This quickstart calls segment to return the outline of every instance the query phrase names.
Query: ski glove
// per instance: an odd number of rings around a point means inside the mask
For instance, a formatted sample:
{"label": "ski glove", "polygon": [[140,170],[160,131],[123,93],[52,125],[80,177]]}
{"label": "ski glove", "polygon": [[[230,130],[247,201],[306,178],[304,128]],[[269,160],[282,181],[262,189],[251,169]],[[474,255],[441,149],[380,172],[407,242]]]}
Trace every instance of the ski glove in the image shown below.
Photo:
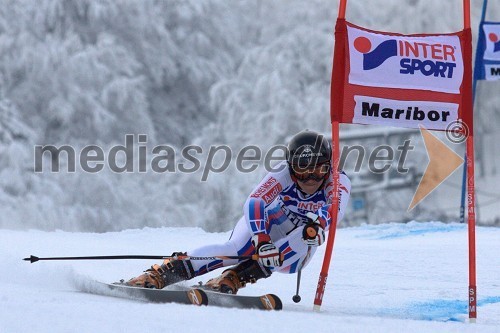
{"label": "ski glove", "polygon": [[258,256],[258,260],[260,264],[266,267],[277,267],[281,266],[283,262],[283,258],[279,250],[272,242],[269,235],[261,233],[253,236],[251,240],[254,247]]}
{"label": "ski glove", "polygon": [[321,225],[319,220],[319,216],[309,211],[306,215],[308,218],[309,222],[304,225],[302,239],[307,246],[313,246],[317,247],[323,244],[325,240],[325,233],[324,229]]}

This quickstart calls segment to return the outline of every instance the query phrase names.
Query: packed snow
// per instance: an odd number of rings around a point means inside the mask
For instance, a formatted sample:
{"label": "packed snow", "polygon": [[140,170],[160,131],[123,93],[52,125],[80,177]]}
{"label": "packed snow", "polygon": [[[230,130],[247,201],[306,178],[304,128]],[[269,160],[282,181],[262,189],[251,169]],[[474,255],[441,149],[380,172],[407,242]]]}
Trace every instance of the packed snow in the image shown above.
{"label": "packed snow", "polygon": [[[312,312],[313,298],[325,248],[321,247],[310,264],[303,270],[300,294],[303,300],[296,305],[292,300],[296,287],[296,275],[276,273],[269,278],[241,290],[242,295],[274,293],[282,298],[284,310],[279,312],[272,312],[172,304],[153,304],[83,293],[78,290],[79,283],[91,280],[110,282],[135,276],[154,262],[149,260],[47,261],[31,264],[20,259],[33,254],[42,257],[61,256],[136,254],[167,255],[174,251],[191,249],[201,245],[224,242],[231,233],[208,233],[198,228],[147,228],[104,233],[84,233],[0,230],[1,269],[5,278],[0,287],[0,325],[2,332],[123,332],[165,331],[178,332],[219,332],[242,329],[252,332],[286,331],[291,332],[448,332],[498,332],[500,323],[500,229],[484,227],[477,228],[478,323],[469,323],[467,312],[467,228],[464,224],[424,223],[411,222],[342,228],[337,231],[333,258],[321,312]],[[218,270],[184,284],[186,285],[210,278],[222,270]]]}

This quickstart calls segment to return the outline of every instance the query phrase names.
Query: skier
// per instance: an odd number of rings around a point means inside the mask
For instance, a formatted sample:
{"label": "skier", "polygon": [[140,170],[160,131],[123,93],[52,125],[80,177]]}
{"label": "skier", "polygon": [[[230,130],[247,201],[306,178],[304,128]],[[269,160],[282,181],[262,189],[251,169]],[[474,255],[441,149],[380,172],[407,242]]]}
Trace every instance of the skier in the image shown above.
{"label": "skier", "polygon": [[[275,169],[280,171],[268,173],[248,197],[244,206],[244,215],[237,223],[228,241],[223,244],[204,246],[188,252],[188,256],[248,256],[257,253],[259,260],[231,260],[195,261],[175,259],[179,252],[173,254],[174,259],[167,259],[161,265],[155,264],[141,275],[126,282],[130,286],[161,289],[176,282],[188,280],[224,266],[235,266],[223,271],[221,275],[208,281],[205,285],[206,289],[234,294],[248,283],[255,283],[258,279],[270,277],[273,272],[294,273],[301,267],[305,267],[316,250],[325,241],[325,230],[329,229],[330,221],[329,208],[333,189],[331,159],[332,151],[329,142],[321,135],[313,131],[305,130],[295,135],[290,141],[287,148],[287,160],[282,162]],[[339,176],[339,201],[338,222],[342,219],[348,201],[350,189],[350,180],[342,171]]]}

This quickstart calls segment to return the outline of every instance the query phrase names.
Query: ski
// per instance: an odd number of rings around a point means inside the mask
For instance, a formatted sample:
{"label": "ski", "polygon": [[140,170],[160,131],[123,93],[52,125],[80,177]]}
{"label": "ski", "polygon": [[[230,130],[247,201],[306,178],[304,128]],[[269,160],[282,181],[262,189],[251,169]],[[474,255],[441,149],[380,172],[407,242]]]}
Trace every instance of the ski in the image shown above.
{"label": "ski", "polygon": [[160,303],[178,303],[183,304],[206,305],[208,304],[208,300],[205,291],[196,288],[184,290],[170,290],[160,289],[162,290],[128,286],[120,283],[112,284],[95,281],[91,281],[90,283],[85,283],[78,286],[81,291],[88,293],[105,296],[109,296],[147,302]]}
{"label": "ski", "polygon": [[203,305],[231,308],[250,309],[273,310],[282,310],[282,303],[279,297],[273,294],[267,294],[259,296],[246,296],[227,294],[204,290],[199,288],[161,289],[154,289],[134,287],[118,283],[112,284],[95,281],[91,281],[87,283],[82,283],[78,285],[78,289],[84,292],[98,295],[116,297],[146,302],[161,303],[173,303]]}

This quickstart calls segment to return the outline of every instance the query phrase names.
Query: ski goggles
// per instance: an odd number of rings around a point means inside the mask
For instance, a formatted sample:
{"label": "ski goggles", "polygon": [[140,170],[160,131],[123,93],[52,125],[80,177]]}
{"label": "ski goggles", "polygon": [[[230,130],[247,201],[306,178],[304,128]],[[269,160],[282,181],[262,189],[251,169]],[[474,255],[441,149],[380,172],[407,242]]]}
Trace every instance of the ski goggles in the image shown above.
{"label": "ski goggles", "polygon": [[324,180],[327,175],[329,174],[330,170],[330,163],[317,164],[317,165],[313,167],[301,167],[297,165],[290,165],[291,170],[292,174],[297,180],[302,181],[306,181],[311,180],[320,181]]}

